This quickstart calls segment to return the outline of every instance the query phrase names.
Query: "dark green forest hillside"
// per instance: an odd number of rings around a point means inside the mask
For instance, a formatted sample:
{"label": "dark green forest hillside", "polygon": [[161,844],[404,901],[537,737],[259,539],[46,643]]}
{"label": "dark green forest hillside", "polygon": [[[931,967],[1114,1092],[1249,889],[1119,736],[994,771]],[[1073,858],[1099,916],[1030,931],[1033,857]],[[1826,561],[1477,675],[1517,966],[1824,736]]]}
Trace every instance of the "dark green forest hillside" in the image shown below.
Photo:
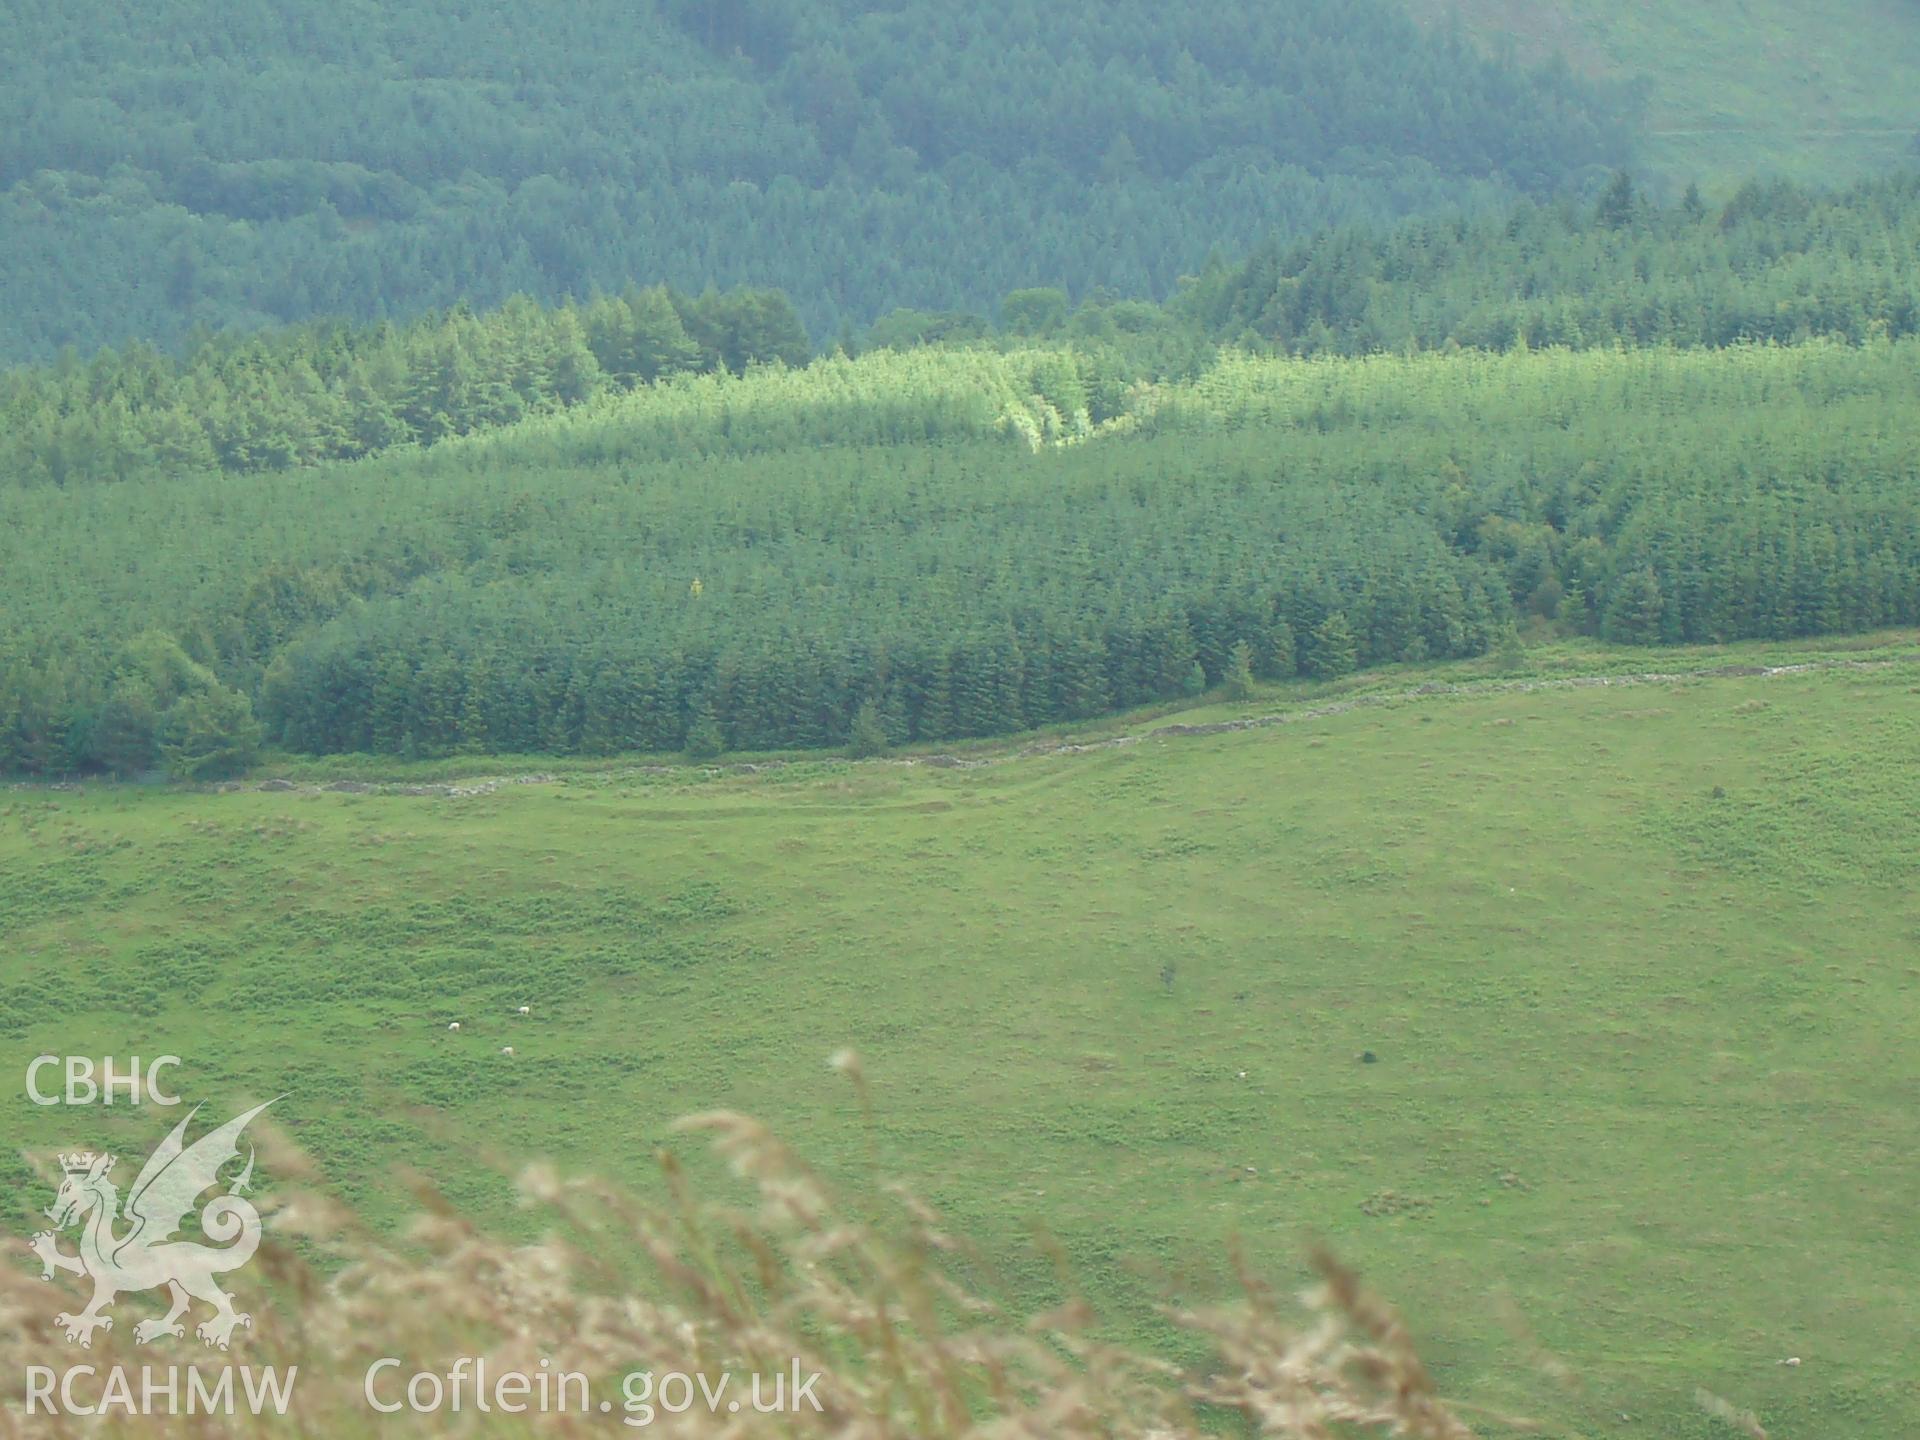
{"label": "dark green forest hillside", "polygon": [[1239,266],[1211,270],[1178,307],[1212,337],[1306,353],[1459,346],[1486,348],[1663,344],[1714,347],[1745,341],[1793,342],[1820,336],[1859,340],[1920,330],[1920,176],[1910,173],[1829,194],[1784,182],[1748,182],[1722,204],[1708,206],[1693,189],[1672,205],[1653,204],[1622,172],[1592,206],[1522,202],[1506,213],[1409,221],[1391,230],[1340,227],[1291,244],[1268,243]]}
{"label": "dark green forest hillside", "polygon": [[311,6],[284,0],[82,0],[54,7],[7,0],[0,21],[0,361],[139,338],[170,347],[194,327],[247,328],[320,316],[371,319],[525,294],[549,299],[664,280],[686,291],[750,283],[786,289],[818,341],[896,307],[980,308],[1024,283],[1160,296],[1216,248],[1238,254],[1267,234],[1555,191],[1632,159],[1635,105],[1628,89],[1492,59],[1450,30],[1422,30],[1392,0],[1233,0],[1198,8],[1119,0],[948,6],[925,0],[587,0],[563,6],[432,0]]}
{"label": "dark green forest hillside", "polygon": [[682,377],[432,447],[270,474],[149,474],[112,485],[0,487],[0,769],[213,775],[244,765],[262,739],[305,751],[596,753],[935,742],[1073,720],[1225,684],[1507,649],[1516,624],[1549,625],[1633,644],[1799,636],[1920,623],[1920,339],[1790,347],[1263,359],[1229,353],[1187,383],[1130,383],[1096,422],[1089,406],[1110,380],[1099,355],[1065,348],[886,351],[807,367]]}
{"label": "dark green forest hillside", "polygon": [[[1073,348],[1085,391],[1057,407],[1099,426],[1125,412],[1130,386],[1194,375],[1220,342],[1304,354],[1443,349],[1656,344],[1716,348],[1744,342],[1897,339],[1920,331],[1920,176],[1866,182],[1835,196],[1782,183],[1749,185],[1714,207],[1690,196],[1662,208],[1620,177],[1593,205],[1524,202],[1478,219],[1413,219],[1389,229],[1344,228],[1208,269],[1166,306],[1094,296],[1073,307],[1064,291],[1027,288],[1002,299],[1003,330],[978,313],[894,311],[871,327],[854,348],[908,347],[935,338],[962,345],[1056,343]],[[521,296],[490,312],[462,306],[403,324],[320,323],[206,341],[177,359],[136,344],[88,360],[0,373],[0,484],[62,485],[195,470],[263,471],[358,457],[514,422],[677,376],[807,360],[811,350],[800,319],[783,294],[759,289],[689,295],[656,285],[548,308]],[[854,417],[847,433],[864,433],[870,417]]]}
{"label": "dark green forest hillside", "polygon": [[0,92],[0,352],[43,359],[0,371],[0,771],[215,774],[243,767],[259,745],[405,753],[875,747],[997,734],[1271,677],[1506,651],[1530,628],[1644,644],[1823,634],[1920,620],[1915,361],[1920,335],[1920,178],[1887,176],[1836,194],[1759,180],[1721,197],[1650,195],[1632,177],[1633,95],[1488,55],[1384,0],[1209,7],[678,0],[553,8],[434,3],[312,11],[274,0],[133,7],[88,0],[85,17],[19,8]]}

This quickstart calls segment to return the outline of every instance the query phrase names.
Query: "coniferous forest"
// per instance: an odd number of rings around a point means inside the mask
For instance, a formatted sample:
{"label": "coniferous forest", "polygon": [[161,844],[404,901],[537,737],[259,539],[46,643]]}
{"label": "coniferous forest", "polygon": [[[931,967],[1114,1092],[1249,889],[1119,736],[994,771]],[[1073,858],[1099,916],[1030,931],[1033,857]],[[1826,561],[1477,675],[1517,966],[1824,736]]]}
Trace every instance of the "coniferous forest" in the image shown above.
{"label": "coniferous forest", "polygon": [[1336,677],[1365,665],[1481,654],[1533,619],[1631,644],[1798,636],[1920,622],[1920,338],[1862,342],[1295,358],[1224,352],[1188,379],[1125,378],[1072,347],[923,349],[674,378],[438,445],[267,474],[213,470],[0,491],[9,632],[0,660],[0,764],[39,774],[95,769],[213,775],[242,763],[262,740],[305,751],[593,753],[843,746],[862,728],[890,743],[995,734],[1208,690],[1231,675]]}
{"label": "coniferous forest", "polygon": [[264,1436],[663,1431],[711,1440],[1119,1440],[1920,1435],[1910,1337],[1920,1330],[1920,1113],[1895,1057],[1920,1052],[1920,771],[1920,0],[541,0],[0,0],[0,1062],[26,1090],[0,1112],[0,1378],[0,1435]]}
{"label": "coniferous forest", "polygon": [[[983,312],[896,309],[832,350],[1046,344],[1070,347],[1087,376],[1085,407],[1096,424],[1120,412],[1128,385],[1194,374],[1218,344],[1301,355],[1468,348],[1662,346],[1715,348],[1746,343],[1902,338],[1920,329],[1920,178],[1900,177],[1827,194],[1785,184],[1748,184],[1712,208],[1692,193],[1665,207],[1650,200],[1622,172],[1592,204],[1523,202],[1500,213],[1328,231],[1291,245],[1267,244],[1239,263],[1212,265],[1161,306],[1101,293],[1075,300],[1058,287],[1020,287]],[[176,356],[139,342],[51,365],[0,371],[0,483],[64,485],[157,472],[273,470],[365,455],[498,426],[676,377],[806,363],[814,353],[800,316],[783,292],[752,288],[690,295],[656,284],[547,306],[521,295],[490,311],[463,304],[401,323],[318,322],[251,335],[208,337]]]}
{"label": "coniferous forest", "polygon": [[1917,621],[1914,348],[1920,341],[1920,180],[1895,174],[1830,192],[1761,179],[1715,191],[1634,177],[1635,88],[1489,52],[1387,4],[1057,7],[768,0],[602,6],[348,9],[329,27],[262,0],[213,25],[190,3],[125,10],[90,1],[91,24],[36,11],[12,17],[42,62],[0,90],[2,348],[20,362],[0,373],[0,771],[215,774],[243,768],[262,746],[407,755],[859,747],[1001,734],[1266,678],[1480,654],[1540,628],[1640,644],[1817,634]]}
{"label": "coniferous forest", "polygon": [[1134,0],[1049,5],[1009,0],[957,7],[928,0],[588,0],[564,6],[427,0],[315,10],[288,0],[0,4],[0,361],[139,339],[172,349],[196,334],[338,316],[363,322],[527,294],[548,301],[663,281],[685,291],[767,285],[787,292],[821,344],[898,306],[975,309],[1024,284],[1160,298],[1213,251],[1236,255],[1268,235],[1573,187],[1633,159],[1638,101],[1633,88],[1487,54],[1450,29],[1421,29],[1393,0],[1223,0],[1200,11]]}

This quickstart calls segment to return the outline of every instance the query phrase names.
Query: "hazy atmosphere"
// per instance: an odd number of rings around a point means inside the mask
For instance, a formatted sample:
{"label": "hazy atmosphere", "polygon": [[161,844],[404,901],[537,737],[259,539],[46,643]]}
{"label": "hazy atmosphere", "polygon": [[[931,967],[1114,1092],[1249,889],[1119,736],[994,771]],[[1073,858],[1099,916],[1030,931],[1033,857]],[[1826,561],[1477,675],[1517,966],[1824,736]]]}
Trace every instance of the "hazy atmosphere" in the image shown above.
{"label": "hazy atmosphere", "polygon": [[1905,1440],[1920,1429],[1920,178],[1920,9],[1905,3],[1223,0],[1208,6],[901,0],[0,1],[0,1073],[0,1437],[679,1436],[837,1440],[1591,1437]]}

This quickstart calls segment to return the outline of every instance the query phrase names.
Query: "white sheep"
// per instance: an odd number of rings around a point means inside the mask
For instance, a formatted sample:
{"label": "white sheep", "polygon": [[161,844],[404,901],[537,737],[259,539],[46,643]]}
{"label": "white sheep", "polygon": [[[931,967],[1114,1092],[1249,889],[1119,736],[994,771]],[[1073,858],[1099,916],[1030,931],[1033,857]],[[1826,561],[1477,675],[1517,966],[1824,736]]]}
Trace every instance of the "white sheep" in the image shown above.
{"label": "white sheep", "polygon": [[458,1032],[462,1029],[460,1022],[455,1021],[450,1023],[447,1028],[451,1032]]}
{"label": "white sheep", "polygon": [[504,1046],[501,1052],[504,1055],[510,1057],[515,1054],[514,1046]]}
{"label": "white sheep", "polygon": [[523,1017],[530,1016],[530,1006],[524,1005],[518,1006],[517,1014]]}

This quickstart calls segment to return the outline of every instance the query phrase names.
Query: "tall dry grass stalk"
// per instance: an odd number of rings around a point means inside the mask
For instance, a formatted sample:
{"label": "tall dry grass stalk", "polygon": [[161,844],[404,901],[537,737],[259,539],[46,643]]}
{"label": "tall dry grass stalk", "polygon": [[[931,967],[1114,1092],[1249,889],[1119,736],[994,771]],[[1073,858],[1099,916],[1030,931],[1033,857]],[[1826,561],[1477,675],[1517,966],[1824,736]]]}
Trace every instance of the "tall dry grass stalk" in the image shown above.
{"label": "tall dry grass stalk", "polygon": [[[930,1210],[898,1186],[882,1186],[859,1220],[764,1126],[738,1113],[709,1113],[684,1120],[681,1129],[705,1136],[746,1185],[741,1206],[700,1196],[673,1157],[662,1155],[667,1202],[645,1203],[616,1186],[535,1165],[519,1177],[522,1200],[548,1221],[545,1239],[520,1244],[486,1232],[421,1182],[419,1215],[397,1247],[329,1198],[304,1156],[268,1135],[262,1159],[273,1182],[261,1199],[268,1234],[253,1265],[234,1278],[254,1323],[225,1357],[189,1341],[135,1347],[132,1325],[153,1297],[124,1298],[119,1323],[84,1352],[64,1343],[50,1317],[86,1298],[15,1264],[0,1268],[0,1369],[16,1403],[0,1415],[0,1437],[42,1440],[80,1434],[213,1437],[512,1434],[833,1437],[837,1440],[1171,1439],[1225,1431],[1314,1440],[1368,1433],[1451,1440],[1472,1434],[1437,1394],[1398,1316],[1327,1252],[1312,1257],[1321,1283],[1298,1300],[1285,1300],[1244,1270],[1239,1301],[1207,1310],[1168,1309],[1170,1321],[1207,1341],[1214,1361],[1198,1373],[1095,1338],[1090,1310],[1078,1300],[1036,1316],[1011,1315],[956,1278],[963,1256]],[[96,1419],[19,1413],[19,1378],[27,1365],[30,1366],[298,1365],[290,1414]],[[594,1377],[594,1398],[613,1397],[613,1414],[376,1416],[362,1394],[367,1365],[388,1355],[406,1361],[400,1373],[446,1372],[458,1356],[484,1357],[491,1373],[536,1372],[542,1361]],[[619,1376],[642,1370],[706,1375],[787,1372],[819,1372],[819,1413],[657,1413],[644,1432],[621,1426]],[[857,1060],[838,1057],[863,1093]]]}

